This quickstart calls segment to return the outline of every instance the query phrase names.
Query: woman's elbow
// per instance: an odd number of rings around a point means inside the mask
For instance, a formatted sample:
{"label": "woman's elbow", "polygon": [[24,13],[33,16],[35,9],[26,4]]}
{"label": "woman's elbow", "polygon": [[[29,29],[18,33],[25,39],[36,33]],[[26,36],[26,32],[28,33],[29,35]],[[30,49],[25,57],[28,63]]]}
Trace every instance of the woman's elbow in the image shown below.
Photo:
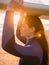
{"label": "woman's elbow", "polygon": [[7,52],[10,53],[10,52],[9,48],[5,45],[5,47],[2,43],[2,49]]}
{"label": "woman's elbow", "polygon": [[5,43],[2,39],[2,49],[6,51],[7,51],[7,47],[5,47],[9,45],[5,44]]}
{"label": "woman's elbow", "polygon": [[5,47],[3,41],[2,42],[2,47],[4,50]]}
{"label": "woman's elbow", "polygon": [[6,41],[4,37],[2,35],[2,48],[5,49],[6,43]]}
{"label": "woman's elbow", "polygon": [[3,43],[2,44],[2,49],[6,51],[6,49]]}

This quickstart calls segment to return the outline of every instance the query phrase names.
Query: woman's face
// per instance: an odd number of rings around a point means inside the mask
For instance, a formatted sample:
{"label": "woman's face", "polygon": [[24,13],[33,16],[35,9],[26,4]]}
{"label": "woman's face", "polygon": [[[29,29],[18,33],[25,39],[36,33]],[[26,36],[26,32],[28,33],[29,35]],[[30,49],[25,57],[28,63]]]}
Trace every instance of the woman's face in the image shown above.
{"label": "woman's face", "polygon": [[34,27],[30,28],[29,27],[26,23],[27,22],[23,22],[21,28],[20,27],[20,32],[21,36],[22,36],[29,39],[30,38],[34,37],[35,33],[35,28]]}

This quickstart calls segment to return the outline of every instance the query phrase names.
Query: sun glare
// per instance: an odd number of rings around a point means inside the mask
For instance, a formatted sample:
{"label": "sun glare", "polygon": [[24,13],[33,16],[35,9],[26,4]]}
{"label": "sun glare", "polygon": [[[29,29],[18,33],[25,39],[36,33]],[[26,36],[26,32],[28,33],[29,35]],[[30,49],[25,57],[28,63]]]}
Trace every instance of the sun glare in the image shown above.
{"label": "sun glare", "polygon": [[14,30],[16,35],[16,30],[18,22],[20,18],[20,12],[15,13],[17,12],[15,12],[14,15]]}
{"label": "sun glare", "polygon": [[[16,30],[18,22],[20,18],[21,17],[20,12],[18,12],[16,13],[15,11],[14,16],[14,29],[16,34]],[[5,13],[7,12],[0,12],[0,32],[1,30],[0,34],[2,32],[4,21],[5,17]],[[44,26],[45,30],[49,30],[49,20],[43,19],[41,19],[42,22]],[[23,22],[25,20],[25,16],[28,14],[24,13],[24,17]]]}
{"label": "sun glare", "polygon": [[16,24],[17,25],[20,18],[20,12],[18,12],[14,14],[14,24]]}

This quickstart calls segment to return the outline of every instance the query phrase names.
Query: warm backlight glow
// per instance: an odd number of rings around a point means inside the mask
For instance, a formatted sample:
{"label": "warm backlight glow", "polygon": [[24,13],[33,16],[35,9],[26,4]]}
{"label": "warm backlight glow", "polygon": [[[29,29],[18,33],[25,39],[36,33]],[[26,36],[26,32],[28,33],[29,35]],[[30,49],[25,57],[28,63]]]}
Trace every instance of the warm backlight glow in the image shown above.
{"label": "warm backlight glow", "polygon": [[38,33],[38,37],[40,38],[41,37],[41,33]]}
{"label": "warm backlight glow", "polygon": [[[3,24],[4,24],[5,14],[7,12],[3,11],[5,12],[0,11],[0,36],[2,34]],[[16,29],[18,22],[20,18],[21,17],[20,12],[15,13],[17,12],[15,12],[14,17],[14,24],[15,28],[14,26],[15,31],[17,30]],[[43,19],[41,19],[42,22],[44,26],[45,30],[49,30],[49,20]],[[25,20],[25,16],[28,14],[24,13],[24,15],[23,22]],[[17,32],[15,32],[15,33],[16,33]]]}
{"label": "warm backlight glow", "polygon": [[44,31],[39,31],[36,33],[36,37],[40,38],[42,36],[43,32]]}
{"label": "warm backlight glow", "polygon": [[20,18],[20,12],[15,13],[17,12],[15,12],[14,17],[14,25],[15,33],[16,35],[16,30],[18,22]]}
{"label": "warm backlight glow", "polygon": [[20,18],[20,12],[18,12],[14,14],[14,24],[18,24],[18,22]]}

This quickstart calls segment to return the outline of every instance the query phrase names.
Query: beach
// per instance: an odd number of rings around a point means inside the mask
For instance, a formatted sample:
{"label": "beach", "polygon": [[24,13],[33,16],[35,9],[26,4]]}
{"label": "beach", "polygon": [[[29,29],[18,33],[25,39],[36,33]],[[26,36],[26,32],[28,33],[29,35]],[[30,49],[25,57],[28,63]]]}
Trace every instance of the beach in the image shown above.
{"label": "beach", "polygon": [[0,65],[18,65],[19,59],[19,58],[12,55],[6,52],[2,49],[1,42],[2,44],[1,39],[1,35],[0,37]]}

